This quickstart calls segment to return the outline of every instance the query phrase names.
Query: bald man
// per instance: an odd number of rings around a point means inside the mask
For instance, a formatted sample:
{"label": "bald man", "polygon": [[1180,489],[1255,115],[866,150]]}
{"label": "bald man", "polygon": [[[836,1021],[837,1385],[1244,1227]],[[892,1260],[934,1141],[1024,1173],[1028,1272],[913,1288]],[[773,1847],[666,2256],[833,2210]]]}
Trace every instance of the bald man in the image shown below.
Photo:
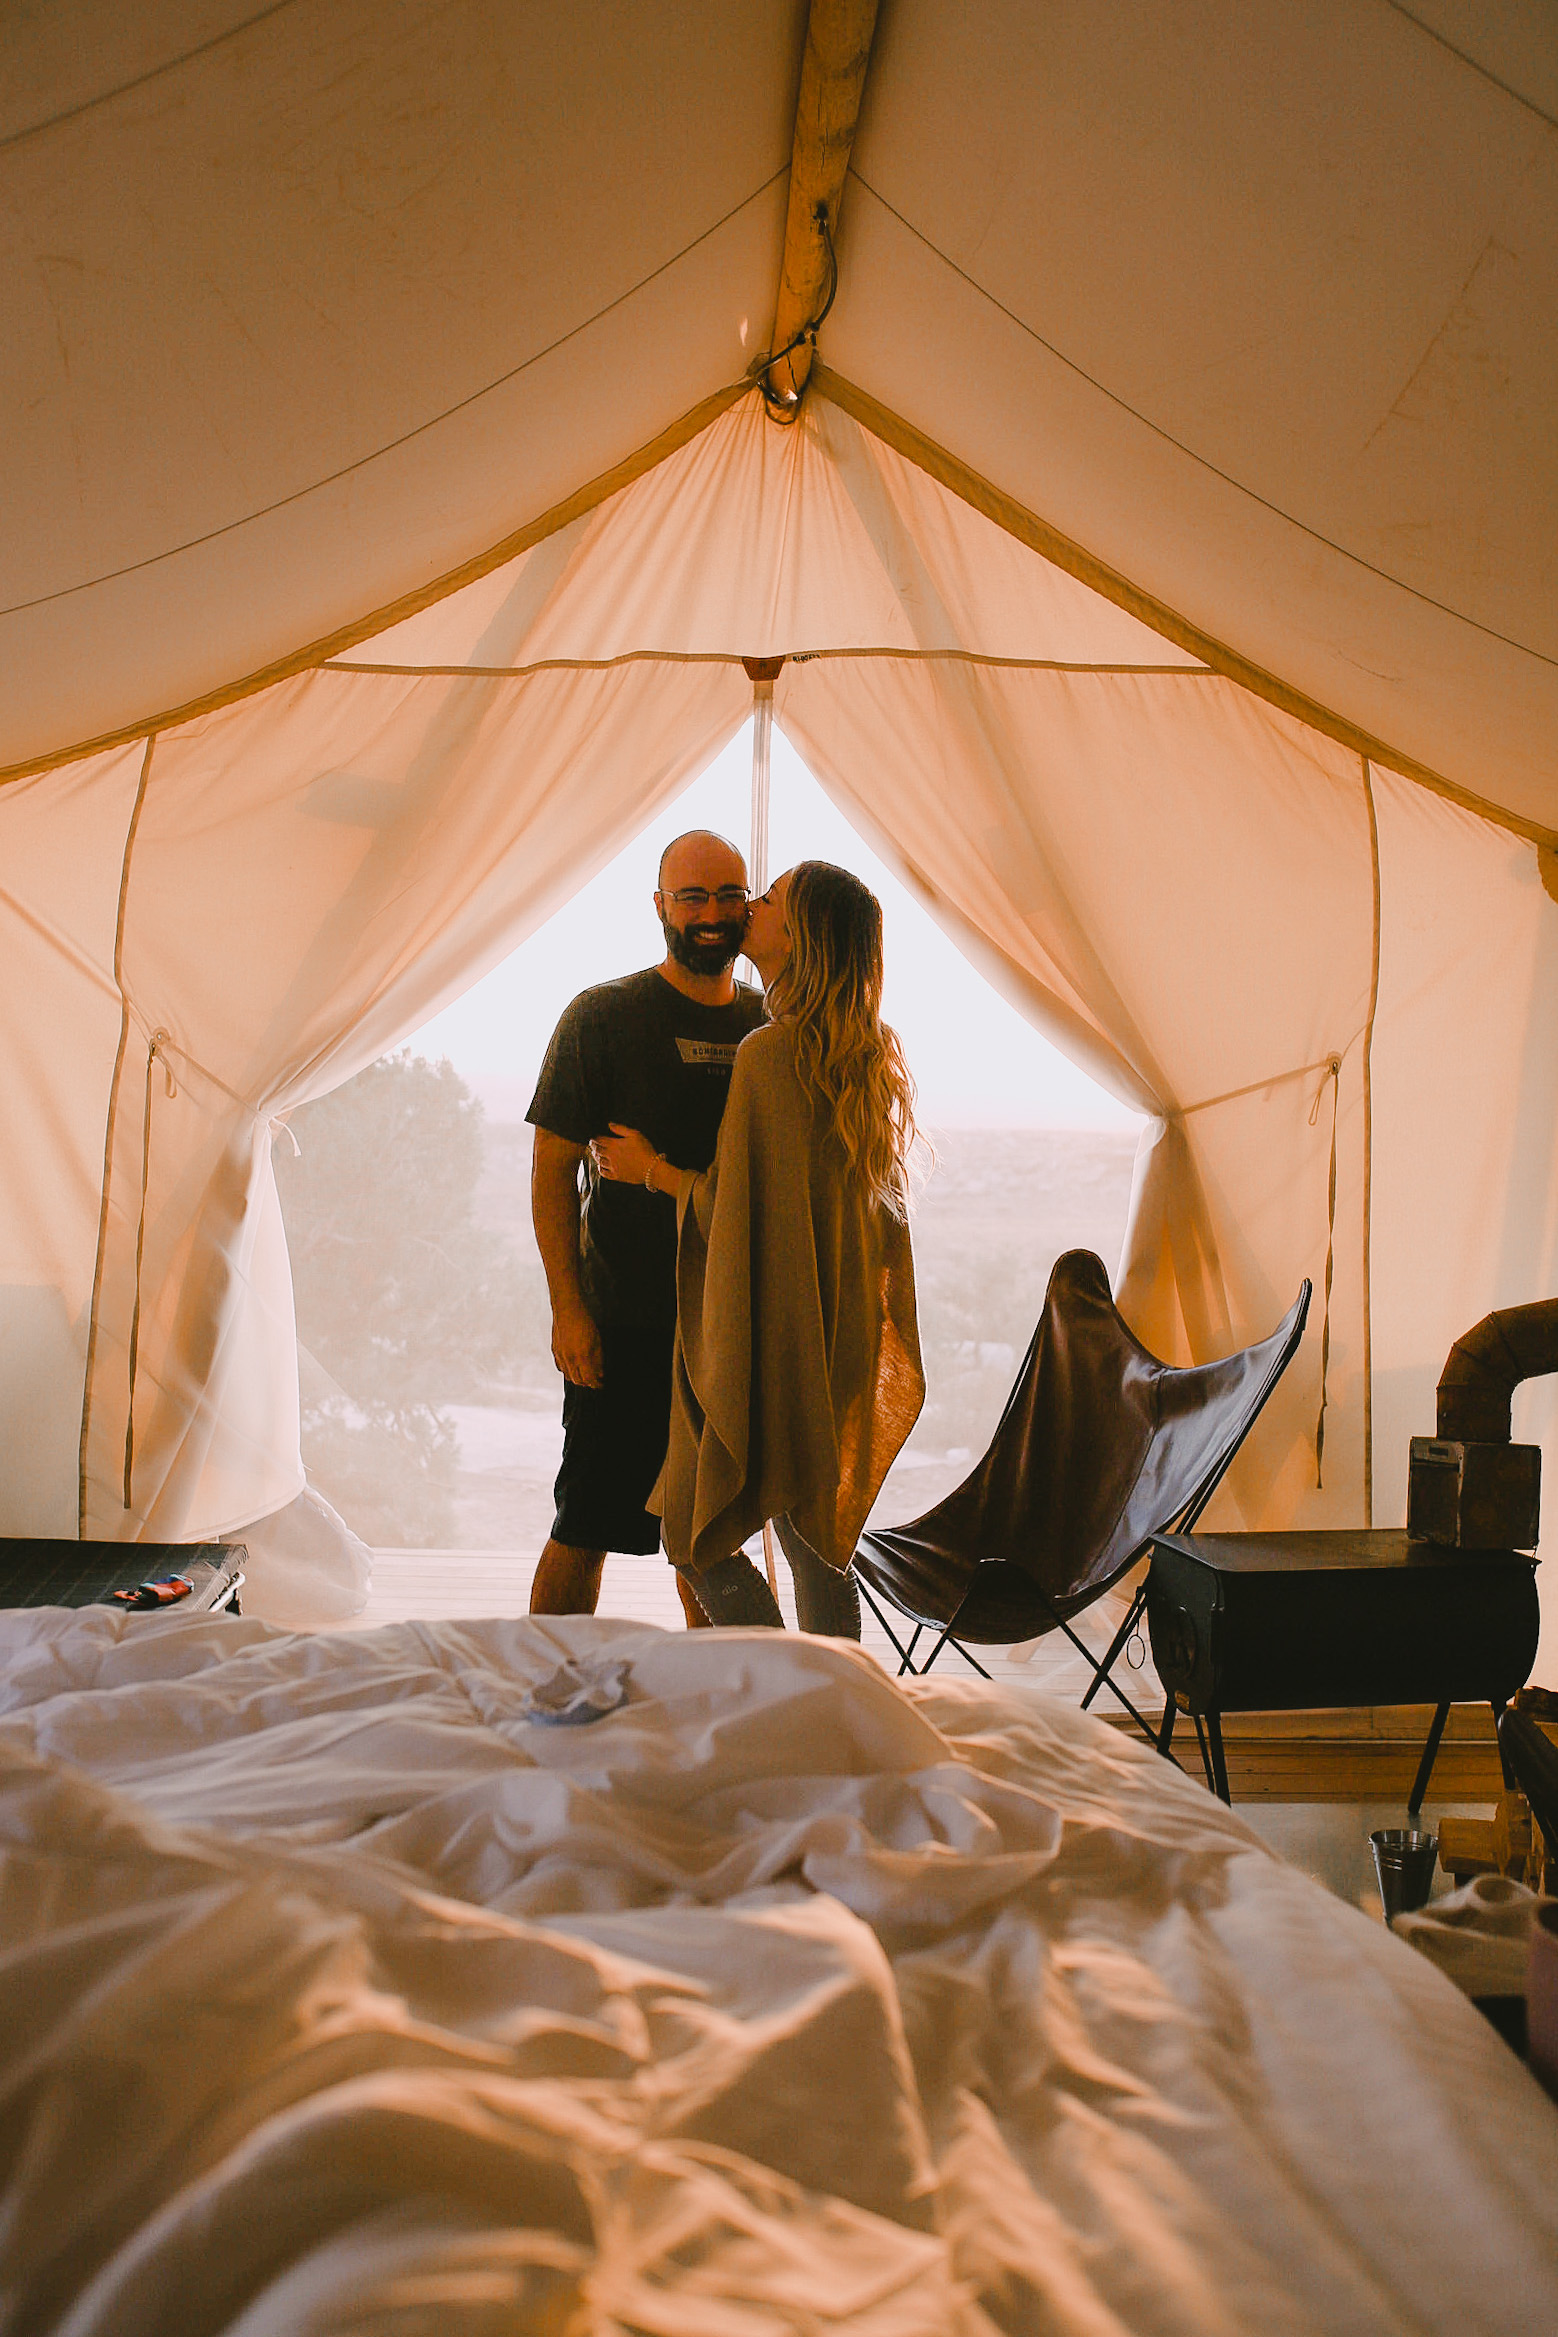
{"label": "bald man", "polygon": [[[665,956],[655,967],[581,992],[566,1009],[552,1038],[527,1119],[535,1126],[532,1187],[533,1222],[552,1301],[552,1355],[563,1375],[564,1456],[555,1487],[556,1515],[531,1588],[531,1613],[593,1613],[606,1552],[649,1555],[660,1548],[659,1520],[644,1509],[668,1445],[676,1303],[675,1203],[662,1193],[597,1178],[587,1147],[613,1125],[638,1128],[675,1167],[700,1170],[712,1161],[737,1046],[764,1019],[761,995],[733,979],[749,916],[745,863],[732,845],[705,830],[678,836],[662,853],[654,904],[665,937]],[[686,1591],[682,1599],[690,1624],[707,1620]]]}

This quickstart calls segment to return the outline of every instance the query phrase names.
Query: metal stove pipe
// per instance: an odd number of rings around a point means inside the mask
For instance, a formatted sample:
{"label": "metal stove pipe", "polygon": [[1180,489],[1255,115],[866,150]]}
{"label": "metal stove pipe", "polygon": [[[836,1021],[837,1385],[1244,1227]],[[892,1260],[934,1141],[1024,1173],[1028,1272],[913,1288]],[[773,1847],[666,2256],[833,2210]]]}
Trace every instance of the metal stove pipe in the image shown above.
{"label": "metal stove pipe", "polygon": [[1558,1371],[1558,1298],[1492,1312],[1452,1345],[1437,1389],[1437,1436],[1444,1440],[1509,1444],[1511,1436],[1511,1401],[1514,1388],[1526,1379]]}

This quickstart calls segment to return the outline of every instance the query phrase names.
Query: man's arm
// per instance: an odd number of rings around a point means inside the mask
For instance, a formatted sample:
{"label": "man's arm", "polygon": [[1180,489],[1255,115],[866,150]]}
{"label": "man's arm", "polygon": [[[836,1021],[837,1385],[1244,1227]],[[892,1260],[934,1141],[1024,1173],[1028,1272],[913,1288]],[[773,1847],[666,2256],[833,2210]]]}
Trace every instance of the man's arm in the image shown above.
{"label": "man's arm", "polygon": [[552,1353],[558,1368],[569,1381],[589,1388],[603,1385],[603,1362],[599,1330],[585,1304],[580,1276],[578,1169],[587,1149],[538,1126],[533,1140],[532,1207],[534,1230],[547,1279],[552,1309]]}

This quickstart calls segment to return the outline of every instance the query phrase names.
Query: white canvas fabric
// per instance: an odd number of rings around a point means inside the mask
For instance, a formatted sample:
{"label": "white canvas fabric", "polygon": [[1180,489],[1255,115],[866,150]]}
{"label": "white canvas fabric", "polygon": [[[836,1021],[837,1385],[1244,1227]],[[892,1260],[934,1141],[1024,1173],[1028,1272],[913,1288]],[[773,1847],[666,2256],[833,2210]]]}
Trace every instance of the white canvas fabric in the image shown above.
{"label": "white canvas fabric", "polygon": [[77,0],[59,11],[6,11],[0,27],[0,86],[10,97],[0,149],[2,396],[10,421],[0,459],[0,669],[6,673],[0,765],[187,703],[428,583],[573,493],[742,372],[766,333],[780,257],[803,7],[797,0],[701,0],[673,11],[539,0],[517,9],[487,0],[410,0],[388,20],[374,0],[332,0],[327,8],[167,6],[131,12]]}
{"label": "white canvas fabric", "polygon": [[1368,1019],[1372,909],[1366,808],[1359,763],[1212,676],[1075,675],[863,659],[805,665],[775,694],[780,718],[812,765],[885,854],[999,953],[1009,993],[1154,1119],[1142,1147],[1117,1298],[1138,1336],[1171,1361],[1201,1360],[1266,1334],[1291,1302],[1305,1273],[1321,1288],[1327,1239],[1332,1090],[1324,1065],[1340,1059],[1336,1276],[1333,1287],[1324,1488],[1315,1484],[1321,1341],[1308,1340],[1229,1485],[1230,1522],[1342,1523],[1357,1518],[1364,1502],[1361,1127],[1362,1051]]}
{"label": "white canvas fabric", "polygon": [[[780,431],[752,394],[639,481],[502,568],[323,667],[156,738],[0,792],[19,977],[33,982],[34,1018],[6,1035],[29,1132],[0,1169],[17,1195],[17,1280],[54,1309],[59,1384],[79,1387],[91,1340],[82,1530],[169,1535],[230,1532],[291,1500],[300,1487],[290,1283],[269,1161],[273,1123],[374,1057],[500,956],[658,808],[740,722],[751,698],[740,654],[785,655],[775,713],[848,816],[1009,995],[1120,1094],[1150,1114],[1119,1288],[1129,1320],[1170,1360],[1201,1359],[1266,1333],[1307,1274],[1317,1286],[1315,1327],[1220,1497],[1226,1524],[1355,1523],[1371,1506],[1370,1338],[1384,1354],[1379,1522],[1401,1515],[1405,1436],[1432,1428],[1432,1385],[1451,1339],[1490,1304],[1538,1291],[1554,1269],[1555,1113],[1546,1030],[1558,917],[1533,846],[1397,778],[1207,669],[997,527],[825,399]],[[91,1060],[105,1113],[116,1029],[115,928],[126,1037],[113,1092],[106,1212],[100,1212],[103,1120],[56,1115],[34,1061],[41,1029],[56,1061]],[[102,861],[89,933],[37,938],[63,828],[91,840]],[[10,1517],[67,1516],[76,1462],[63,1437],[48,1474],[10,1483]],[[1466,1094],[1441,1078],[1445,1025],[1424,1009],[1431,983],[1488,1098],[1468,1157]],[[1445,1228],[1458,1262],[1427,1305],[1420,1247]],[[1421,911],[1435,891],[1485,951],[1469,982],[1449,923]],[[1528,957],[1518,1005],[1504,978],[1517,932]],[[1488,1174],[1509,1185],[1509,1207],[1488,1213]]]}
{"label": "white canvas fabric", "polygon": [[0,1088],[7,1100],[0,1158],[0,1395],[4,1406],[3,1531],[70,1537],[78,1522],[77,1453],[101,1200],[104,1125],[121,1025],[121,1007],[114,979],[114,947],[123,846],[133,810],[144,749],[125,749],[36,780],[12,783],[0,796]]}
{"label": "white canvas fabric", "polygon": [[[270,1163],[272,1126],[289,1108],[351,1076],[508,950],[716,752],[746,710],[745,677],[722,666],[659,664],[534,674],[516,689],[489,681],[336,676],[293,683],[159,740],[147,773],[125,899],[122,968],[130,1027],[117,1088],[85,1448],[84,1530],[168,1536],[233,1530],[300,1491],[295,1340],[285,1243]],[[133,1445],[130,1437],[131,1338],[135,1341]]]}
{"label": "white canvas fabric", "polygon": [[841,289],[823,346],[831,366],[1110,565],[1270,671],[1482,797],[1558,826],[1558,605],[1552,547],[1558,539],[1558,63],[1550,10],[1508,1],[1371,6],[1157,0],[1125,12],[1002,1],[961,13],[916,0],[884,13],[848,186]]}
{"label": "white canvas fabric", "polygon": [[[892,9],[873,52],[817,386],[794,429],[772,426],[740,379],[769,329],[804,10],[794,1],[678,12],[436,6],[172,10],[73,5],[0,25],[8,437],[0,448],[0,761],[11,767],[140,724],[149,734],[0,786],[0,1062],[9,1114],[0,1153],[0,1525],[27,1531],[181,1535],[233,1531],[295,1499],[301,1483],[289,1275],[268,1158],[273,1122],[368,1061],[497,959],[663,804],[743,717],[742,656],[785,656],[777,714],[838,801],[994,980],[1150,1121],[1119,1285],[1129,1318],[1166,1356],[1200,1356],[1265,1332],[1311,1275],[1317,1324],[1222,1497],[1225,1523],[1319,1523],[1399,1518],[1406,1434],[1432,1426],[1432,1385],[1450,1340],[1489,1306],[1549,1291],[1555,1274],[1554,858],[1388,767],[1419,760],[1470,803],[1558,837],[1554,673],[1554,89],[1519,9],[1138,9],[1127,35],[1102,11]],[[1551,1390],[1530,1390],[1517,1416],[1553,1447]],[[1224,677],[1225,650],[1276,677],[1266,697]],[[207,692],[213,711],[152,722]]]}
{"label": "white canvas fabric", "polygon": [[[804,0],[693,0],[675,11],[594,0],[405,0],[389,26],[369,0],[320,7],[154,6],[75,0],[0,24],[0,302],[6,435],[0,447],[0,765],[91,739],[231,683],[481,556],[741,376],[768,340],[779,268]],[[879,23],[840,224],[840,287],[820,342],[823,360],[1026,507],[1216,639],[1482,798],[1558,828],[1550,739],[1558,727],[1558,362],[1558,84],[1548,15],[1517,0],[1291,8],[1279,0],[1152,0],[1129,11],[895,0]]]}
{"label": "white canvas fabric", "polygon": [[[1373,1266],[1376,1323],[1374,1389],[1377,1508],[1387,1522],[1404,1516],[1407,1439],[1434,1424],[1433,1386],[1451,1342],[1490,1308],[1558,1292],[1558,1193],[1554,1179],[1558,1101],[1558,861],[1385,773],[1376,775],[1384,902],[1380,1003],[1375,1032]],[[1546,1376],[1516,1389],[1512,1434],[1543,1446],[1546,1513],[1552,1521],[1558,1473],[1558,1377]],[[1558,1650],[1553,1590],[1547,1589],[1539,1677],[1552,1677]]]}

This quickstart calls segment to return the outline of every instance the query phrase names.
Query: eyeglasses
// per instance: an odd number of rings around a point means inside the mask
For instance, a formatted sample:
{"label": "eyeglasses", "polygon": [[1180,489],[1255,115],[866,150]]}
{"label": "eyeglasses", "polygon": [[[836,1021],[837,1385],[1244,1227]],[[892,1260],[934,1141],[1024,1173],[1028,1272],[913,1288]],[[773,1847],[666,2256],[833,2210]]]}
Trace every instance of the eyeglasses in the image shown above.
{"label": "eyeglasses", "polygon": [[705,910],[712,900],[721,910],[733,911],[745,908],[751,898],[746,887],[726,886],[711,892],[703,887],[686,887],[675,890],[669,896],[670,900],[679,907],[694,910]]}

